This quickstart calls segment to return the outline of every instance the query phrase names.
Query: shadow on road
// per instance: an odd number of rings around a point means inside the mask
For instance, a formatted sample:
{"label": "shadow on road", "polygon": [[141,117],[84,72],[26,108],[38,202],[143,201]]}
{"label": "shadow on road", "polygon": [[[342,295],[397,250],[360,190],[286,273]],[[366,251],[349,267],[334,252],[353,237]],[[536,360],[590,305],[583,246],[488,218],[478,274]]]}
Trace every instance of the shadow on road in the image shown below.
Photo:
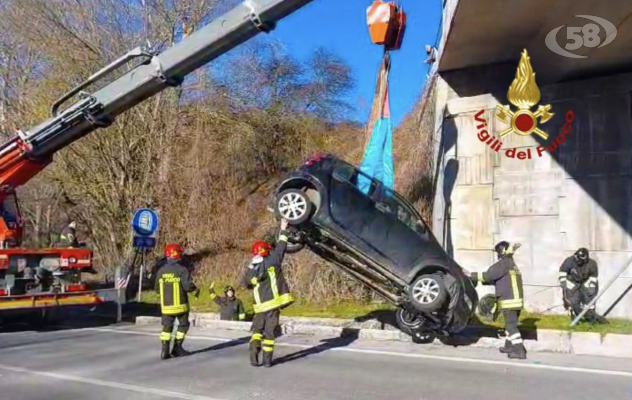
{"label": "shadow on road", "polygon": [[397,328],[397,324],[395,316],[395,311],[391,310],[374,310],[363,316],[354,318],[354,321],[360,323],[372,320],[376,320],[380,325],[380,329],[384,329],[386,325],[388,325]]}
{"label": "shadow on road", "polygon": [[226,342],[215,345],[202,349],[190,352],[191,356],[203,353],[220,350],[240,345],[249,343],[250,337],[249,336],[239,338]]}
{"label": "shadow on road", "polygon": [[279,365],[285,363],[293,361],[323,352],[334,348],[345,347],[357,340],[359,336],[359,329],[354,329],[344,328],[340,337],[321,340],[321,344],[316,346],[293,353],[277,358],[274,362],[275,365]]}
{"label": "shadow on road", "polygon": [[[116,303],[105,303],[95,306],[78,306],[51,308],[44,310],[30,310],[7,312],[0,313],[0,333],[20,332],[27,331],[48,332],[75,329],[110,326],[116,323],[117,312]],[[123,306],[122,322],[134,323],[137,316],[160,316],[159,305],[143,303],[128,303]]]}

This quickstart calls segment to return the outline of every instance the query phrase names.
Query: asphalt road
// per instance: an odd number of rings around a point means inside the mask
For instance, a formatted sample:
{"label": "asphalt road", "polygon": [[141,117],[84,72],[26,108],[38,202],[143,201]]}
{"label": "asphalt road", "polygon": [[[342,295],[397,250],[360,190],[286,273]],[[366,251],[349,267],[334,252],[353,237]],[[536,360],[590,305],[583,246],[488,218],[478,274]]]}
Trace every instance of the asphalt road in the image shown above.
{"label": "asphalt road", "polygon": [[511,361],[494,350],[425,346],[403,343],[328,340],[314,337],[287,337],[279,339],[276,356],[279,363],[270,369],[250,367],[248,363],[247,340],[243,332],[216,331],[208,332],[191,331],[185,347],[199,352],[189,357],[164,361],[159,360],[159,343],[155,328],[129,326],[91,328],[46,332],[29,331],[0,333],[0,400],[143,400],[147,399],[234,400],[248,399],[277,400],[415,399],[420,400],[525,399],[632,400],[632,362],[628,359],[620,359],[532,353],[527,361]]}

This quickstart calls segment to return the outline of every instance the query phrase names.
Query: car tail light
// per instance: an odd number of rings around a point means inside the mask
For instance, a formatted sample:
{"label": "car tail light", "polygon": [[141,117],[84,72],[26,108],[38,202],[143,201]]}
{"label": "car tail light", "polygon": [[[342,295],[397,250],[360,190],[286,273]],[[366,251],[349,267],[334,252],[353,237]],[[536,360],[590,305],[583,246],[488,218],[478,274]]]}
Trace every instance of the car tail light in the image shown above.
{"label": "car tail light", "polygon": [[311,166],[326,159],[328,156],[327,154],[319,153],[318,153],[309,158],[304,164],[304,165]]}
{"label": "car tail light", "polygon": [[8,294],[8,291],[4,289],[0,289],[0,296],[3,296]]}

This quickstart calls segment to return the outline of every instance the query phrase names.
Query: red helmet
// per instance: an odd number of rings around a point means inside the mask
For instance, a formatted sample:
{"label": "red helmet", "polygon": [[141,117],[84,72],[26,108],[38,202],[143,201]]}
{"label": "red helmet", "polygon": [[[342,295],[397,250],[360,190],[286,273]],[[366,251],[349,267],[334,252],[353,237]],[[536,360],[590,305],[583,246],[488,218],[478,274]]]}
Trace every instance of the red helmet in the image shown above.
{"label": "red helmet", "polygon": [[166,257],[175,259],[179,259],[181,258],[184,251],[183,247],[177,244],[169,244],[165,247],[165,251],[164,253]]}
{"label": "red helmet", "polygon": [[253,244],[251,249],[254,256],[261,256],[265,257],[269,255],[271,250],[272,250],[272,246],[268,242],[262,241],[258,241]]}

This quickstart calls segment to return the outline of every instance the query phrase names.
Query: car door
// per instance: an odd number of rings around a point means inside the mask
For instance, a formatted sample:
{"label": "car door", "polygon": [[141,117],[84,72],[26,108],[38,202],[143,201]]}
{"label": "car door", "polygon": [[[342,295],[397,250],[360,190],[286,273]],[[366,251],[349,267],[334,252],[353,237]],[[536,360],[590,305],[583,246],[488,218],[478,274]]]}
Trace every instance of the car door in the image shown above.
{"label": "car door", "polygon": [[421,256],[423,240],[418,234],[398,218],[399,204],[393,192],[383,188],[380,182],[369,177],[350,165],[344,165],[333,172],[332,186],[330,193],[330,203],[332,217],[337,224],[354,236],[361,240],[363,245],[378,252],[400,267],[409,267]]}
{"label": "car door", "polygon": [[429,233],[417,215],[393,190],[380,186],[372,195],[376,210],[380,213],[385,228],[380,230],[381,235],[374,238],[374,246],[384,249],[388,257],[401,267],[406,269],[413,265],[424,253]]}

